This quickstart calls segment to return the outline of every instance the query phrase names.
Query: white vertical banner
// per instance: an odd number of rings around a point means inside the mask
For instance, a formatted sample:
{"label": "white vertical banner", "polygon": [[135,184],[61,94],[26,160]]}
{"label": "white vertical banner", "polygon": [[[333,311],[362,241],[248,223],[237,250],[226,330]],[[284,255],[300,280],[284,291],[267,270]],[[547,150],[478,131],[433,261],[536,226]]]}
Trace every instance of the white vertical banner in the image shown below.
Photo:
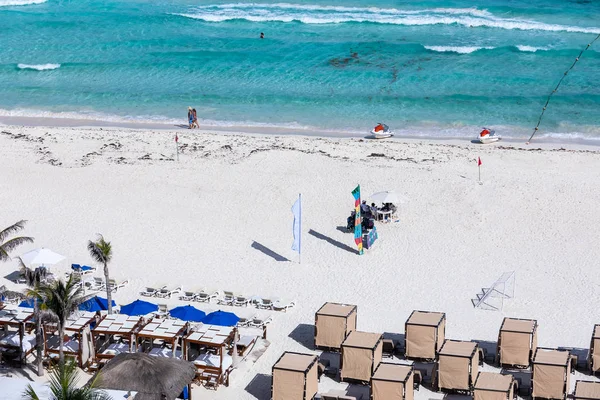
{"label": "white vertical banner", "polygon": [[302,213],[301,200],[301,194],[299,194],[298,198],[292,207],[292,212],[294,216],[293,227],[293,231],[294,241],[292,246],[292,250],[298,252],[299,256],[299,263],[301,263],[301,217]]}

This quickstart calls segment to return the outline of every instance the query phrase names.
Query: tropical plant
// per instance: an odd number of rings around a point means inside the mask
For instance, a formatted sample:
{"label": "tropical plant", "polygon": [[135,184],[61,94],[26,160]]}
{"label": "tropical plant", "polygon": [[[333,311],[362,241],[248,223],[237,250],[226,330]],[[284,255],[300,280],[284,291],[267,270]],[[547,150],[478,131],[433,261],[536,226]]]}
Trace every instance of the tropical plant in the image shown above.
{"label": "tropical plant", "polygon": [[103,264],[104,268],[104,272],[106,287],[108,310],[108,314],[112,314],[112,288],[109,283],[109,275],[108,264],[112,259],[112,248],[111,243],[106,241],[101,234],[98,234],[98,240],[95,242],[90,240],[87,247],[91,257],[97,262]]}
{"label": "tropical plant", "polygon": [[[51,394],[50,400],[110,400],[111,398],[107,393],[99,389],[95,388],[95,384],[99,375],[98,374],[91,384],[78,388],[77,387],[78,380],[76,363],[72,362],[60,363],[58,367],[51,373],[50,378],[49,387]],[[22,398],[28,400],[40,400],[40,398],[30,384],[24,392]]]}
{"label": "tropical plant", "polygon": [[80,304],[88,300],[92,295],[85,295],[81,285],[80,280],[71,274],[66,281],[58,280],[47,284],[43,283],[39,285],[37,290],[30,290],[28,294],[31,297],[35,296],[42,300],[44,304],[44,309],[53,315],[57,321],[59,337],[59,360],[61,364],[64,362],[64,327],[67,320],[70,315],[77,311]]}
{"label": "tropical plant", "polygon": [[10,260],[9,252],[13,250],[17,247],[25,243],[32,243],[34,238],[30,237],[15,237],[11,239],[8,239],[9,236],[18,232],[23,229],[27,221],[21,220],[9,227],[0,232],[0,261],[6,261]]}
{"label": "tropical plant", "polygon": [[[40,306],[41,300],[38,295],[28,296],[32,298],[34,307],[34,316],[36,325],[35,329],[36,335],[36,352],[37,372],[38,376],[43,376],[44,372],[42,362],[43,342],[43,338],[41,330],[42,313],[40,311]],[[21,274],[24,278],[28,286],[33,290],[33,294],[35,294],[42,281],[47,276],[47,270],[43,267],[38,267],[34,269],[27,268],[20,257],[19,258]]]}

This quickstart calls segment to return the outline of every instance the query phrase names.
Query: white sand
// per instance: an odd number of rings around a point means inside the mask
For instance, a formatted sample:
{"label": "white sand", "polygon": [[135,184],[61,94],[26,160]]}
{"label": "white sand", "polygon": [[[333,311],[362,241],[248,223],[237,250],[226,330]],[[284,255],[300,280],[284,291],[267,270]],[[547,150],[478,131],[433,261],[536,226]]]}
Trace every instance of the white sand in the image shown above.
{"label": "white sand", "polygon": [[[501,149],[499,145],[483,146],[466,143],[403,141],[372,142],[355,139],[326,139],[303,137],[255,136],[178,131],[182,152],[179,163],[175,162],[174,132],[70,128],[24,128],[3,126],[0,135],[0,220],[5,227],[21,219],[29,220],[25,233],[35,237],[35,245],[21,247],[19,254],[35,247],[48,247],[68,257],[55,271],[67,271],[70,263],[91,263],[85,244],[101,232],[114,246],[111,276],[131,283],[114,297],[123,304],[135,299],[144,285],[167,284],[191,289],[201,286],[297,300],[298,306],[286,314],[277,312],[269,330],[270,347],[255,364],[233,374],[231,386],[212,393],[198,388],[203,399],[269,399],[271,366],[284,350],[312,352],[312,325],[316,309],[327,300],[358,305],[358,328],[365,331],[403,333],[405,320],[413,309],[447,312],[447,338],[495,341],[503,316],[538,319],[540,347],[570,346],[588,348],[593,325],[600,322],[597,312],[600,291],[598,270],[600,221],[600,153],[588,150],[543,150]],[[360,182],[364,196],[384,189],[397,189],[411,200],[400,207],[400,223],[378,226],[380,240],[361,257],[348,250],[354,248],[352,234],[340,232],[353,205],[351,191]],[[503,272],[512,270],[517,271],[517,297],[505,303],[503,312],[475,310],[470,300]],[[291,207],[299,192],[304,196],[303,251],[301,266],[291,248]],[[294,262],[280,261],[252,247],[253,241]],[[5,276],[17,268],[15,262],[0,265],[0,276]],[[481,156],[483,185],[477,184],[477,156]],[[443,397],[423,389],[416,398]],[[322,383],[322,390],[334,385],[327,378]],[[309,230],[331,239],[326,241],[310,234]],[[215,304],[199,308],[218,309]],[[12,285],[0,277],[0,284]]]}

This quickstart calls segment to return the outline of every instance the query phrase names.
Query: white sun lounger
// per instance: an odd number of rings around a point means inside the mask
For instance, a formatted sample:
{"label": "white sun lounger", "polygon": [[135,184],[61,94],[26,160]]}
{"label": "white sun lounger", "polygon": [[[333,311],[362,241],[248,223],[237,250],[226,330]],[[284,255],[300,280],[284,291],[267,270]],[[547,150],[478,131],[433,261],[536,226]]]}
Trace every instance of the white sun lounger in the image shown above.
{"label": "white sun lounger", "polygon": [[225,291],[222,293],[224,293],[222,297],[218,299],[218,303],[224,305],[233,305],[234,299],[235,301],[235,296],[233,292],[229,291]]}
{"label": "white sun lounger", "polygon": [[250,300],[247,296],[241,295],[236,295],[235,297],[234,295],[233,305],[242,307],[243,306],[248,306]]}
{"label": "white sun lounger", "polygon": [[195,301],[209,303],[212,299],[217,297],[218,295],[219,294],[215,291],[207,290],[200,290],[202,291],[198,292],[195,298]]}
{"label": "white sun lounger", "polygon": [[169,298],[174,294],[178,293],[181,291],[181,287],[177,287],[177,288],[173,290],[171,290],[167,289],[169,288],[163,287],[156,293],[156,297],[163,298]]}
{"label": "white sun lounger", "polygon": [[288,309],[294,307],[296,302],[292,301],[282,300],[278,300],[273,303],[273,305],[272,309],[278,311],[282,311],[287,312]]}

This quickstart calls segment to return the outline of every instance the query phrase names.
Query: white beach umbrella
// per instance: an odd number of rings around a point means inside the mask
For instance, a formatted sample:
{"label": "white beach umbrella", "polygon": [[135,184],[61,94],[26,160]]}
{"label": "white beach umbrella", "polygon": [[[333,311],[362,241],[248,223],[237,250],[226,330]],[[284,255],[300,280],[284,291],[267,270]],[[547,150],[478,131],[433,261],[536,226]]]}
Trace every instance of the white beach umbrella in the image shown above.
{"label": "white beach umbrella", "polygon": [[406,202],[406,197],[397,193],[393,190],[385,191],[379,192],[372,194],[369,198],[371,201],[383,203],[392,203],[397,204]]}
{"label": "white beach umbrella", "polygon": [[24,264],[31,266],[33,265],[46,266],[53,265],[65,259],[65,257],[49,249],[43,248],[39,248],[30,251],[22,255],[21,258]]}

